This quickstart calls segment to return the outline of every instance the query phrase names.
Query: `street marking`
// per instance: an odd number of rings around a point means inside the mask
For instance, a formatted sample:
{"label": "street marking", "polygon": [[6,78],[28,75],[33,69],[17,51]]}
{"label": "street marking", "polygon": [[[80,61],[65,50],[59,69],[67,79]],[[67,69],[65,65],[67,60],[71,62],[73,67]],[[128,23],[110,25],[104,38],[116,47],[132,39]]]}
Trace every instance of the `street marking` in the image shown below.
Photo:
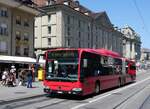
{"label": "street marking", "polygon": [[147,78],[143,80],[139,81],[135,83],[121,88],[114,91],[113,92],[113,93],[117,93],[128,88],[135,86],[144,82],[150,79],[150,77],[148,78]]}
{"label": "street marking", "polygon": [[86,103],[78,105],[70,109],[77,109],[84,106],[90,104],[88,103],[92,103],[104,98],[109,96],[113,94],[113,93],[117,93],[131,87],[135,86],[144,82],[150,79],[150,77],[148,78],[147,78],[143,80],[137,82],[128,86],[121,88],[114,90],[116,91],[107,92],[109,93],[95,99],[91,100]]}
{"label": "street marking", "polygon": [[112,94],[107,94],[105,95],[100,97],[92,100],[87,103],[92,103],[104,98],[111,95]]}
{"label": "street marking", "polygon": [[70,109],[77,109],[84,106],[88,104],[89,103],[83,103],[85,104],[81,104]]}

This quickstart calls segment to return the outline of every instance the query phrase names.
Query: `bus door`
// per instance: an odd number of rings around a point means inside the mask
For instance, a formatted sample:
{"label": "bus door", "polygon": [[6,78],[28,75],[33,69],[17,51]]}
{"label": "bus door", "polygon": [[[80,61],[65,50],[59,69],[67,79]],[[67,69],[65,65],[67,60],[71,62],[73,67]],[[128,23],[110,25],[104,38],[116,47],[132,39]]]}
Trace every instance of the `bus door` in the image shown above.
{"label": "bus door", "polygon": [[124,74],[125,76],[126,72],[126,64],[125,60],[122,59],[122,74]]}
{"label": "bus door", "polygon": [[126,80],[128,77],[127,73],[128,67],[126,63],[125,59],[122,59],[122,71],[120,76],[121,80],[121,85],[124,85],[126,82]]}
{"label": "bus door", "polygon": [[88,60],[87,59],[83,59],[82,62],[84,64],[81,64],[80,77],[80,81],[82,82],[84,93],[87,94],[93,90],[91,90],[92,88],[92,83],[93,85],[92,80],[92,79],[90,75],[91,74],[91,70],[89,68],[88,64]]}
{"label": "bus door", "polygon": [[100,72],[98,68],[99,68],[100,59],[99,55],[93,54],[95,53],[83,52],[81,58],[82,56],[81,61],[80,76],[81,79],[82,77],[83,81],[83,86],[85,93],[93,93],[93,92],[95,89],[95,84],[96,80],[100,79],[99,78]]}

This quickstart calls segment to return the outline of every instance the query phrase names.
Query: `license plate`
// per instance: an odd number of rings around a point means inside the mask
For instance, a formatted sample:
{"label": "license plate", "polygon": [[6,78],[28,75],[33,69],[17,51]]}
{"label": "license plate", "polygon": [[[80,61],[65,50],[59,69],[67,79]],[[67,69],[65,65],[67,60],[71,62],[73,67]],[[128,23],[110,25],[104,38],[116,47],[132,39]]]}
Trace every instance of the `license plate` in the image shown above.
{"label": "license plate", "polygon": [[61,91],[57,91],[57,93],[62,94],[64,92]]}

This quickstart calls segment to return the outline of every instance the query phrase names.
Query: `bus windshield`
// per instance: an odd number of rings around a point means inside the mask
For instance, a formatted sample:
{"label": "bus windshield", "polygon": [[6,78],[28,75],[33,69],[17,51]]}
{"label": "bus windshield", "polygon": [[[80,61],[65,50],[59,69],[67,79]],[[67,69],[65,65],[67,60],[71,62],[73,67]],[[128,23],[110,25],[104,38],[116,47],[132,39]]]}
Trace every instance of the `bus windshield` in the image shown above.
{"label": "bus windshield", "polygon": [[78,52],[76,51],[50,51],[52,52],[48,52],[47,58],[48,57],[46,64],[46,78],[47,80],[58,81],[77,81],[78,77],[77,73],[78,69]]}

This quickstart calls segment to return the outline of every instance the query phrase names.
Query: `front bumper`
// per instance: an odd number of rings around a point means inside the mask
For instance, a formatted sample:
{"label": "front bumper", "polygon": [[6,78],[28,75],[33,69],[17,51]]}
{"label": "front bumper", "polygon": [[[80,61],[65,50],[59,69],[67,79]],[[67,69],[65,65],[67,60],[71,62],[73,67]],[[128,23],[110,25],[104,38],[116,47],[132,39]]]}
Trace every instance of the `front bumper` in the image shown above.
{"label": "front bumper", "polygon": [[52,90],[49,88],[44,88],[43,91],[48,94],[54,93],[61,94],[65,94],[78,95],[82,95],[83,93],[83,91],[68,91],[56,90]]}

